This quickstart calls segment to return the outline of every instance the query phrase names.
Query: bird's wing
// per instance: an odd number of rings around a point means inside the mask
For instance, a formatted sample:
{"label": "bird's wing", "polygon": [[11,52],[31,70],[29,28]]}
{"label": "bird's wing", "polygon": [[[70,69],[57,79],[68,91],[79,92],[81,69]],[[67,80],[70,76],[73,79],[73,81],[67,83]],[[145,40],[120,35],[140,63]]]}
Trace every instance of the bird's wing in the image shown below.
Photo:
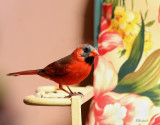
{"label": "bird's wing", "polygon": [[52,63],[45,67],[42,71],[46,74],[50,75],[51,76],[60,76],[68,74],[70,70],[69,70],[68,66],[69,66],[71,62],[71,58],[72,57],[69,56],[65,57],[59,60]]}

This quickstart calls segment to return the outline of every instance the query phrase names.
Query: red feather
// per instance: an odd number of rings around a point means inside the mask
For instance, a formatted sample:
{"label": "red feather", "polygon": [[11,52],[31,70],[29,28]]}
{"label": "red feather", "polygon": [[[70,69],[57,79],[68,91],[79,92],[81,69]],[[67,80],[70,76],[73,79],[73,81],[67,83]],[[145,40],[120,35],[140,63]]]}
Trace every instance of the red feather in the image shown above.
{"label": "red feather", "polygon": [[[94,59],[93,57],[97,56],[98,54],[97,50],[90,45],[86,44],[76,48],[76,49],[73,53],[65,57],[50,64],[45,67],[46,68],[35,70],[31,70],[18,72],[7,74],[11,76],[28,75],[34,75],[36,74],[48,79],[52,80],[60,84],[60,89],[64,90],[66,92],[71,95],[75,94],[69,89],[70,91],[70,93],[62,88],[62,85],[70,85],[79,83],[85,79],[89,74],[91,70],[92,65],[86,62],[85,59],[88,58]],[[86,52],[83,52],[88,50],[83,50],[85,46],[87,49],[91,49],[90,50],[86,55],[88,56],[82,56]]]}

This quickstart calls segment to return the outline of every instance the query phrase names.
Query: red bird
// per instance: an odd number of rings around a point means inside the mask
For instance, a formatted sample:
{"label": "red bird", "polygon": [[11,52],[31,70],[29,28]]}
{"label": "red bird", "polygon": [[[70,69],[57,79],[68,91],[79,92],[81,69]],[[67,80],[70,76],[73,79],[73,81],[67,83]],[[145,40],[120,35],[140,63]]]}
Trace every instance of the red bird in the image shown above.
{"label": "red bird", "polygon": [[[88,76],[91,70],[92,65],[94,61],[95,56],[97,56],[99,55],[96,49],[92,46],[88,44],[85,44],[81,46],[76,48],[71,54],[52,63],[48,65],[44,68],[43,69],[31,70],[23,71],[12,73],[6,74],[10,76],[29,75],[39,75],[43,77],[54,81],[59,84],[59,88],[69,94],[69,98],[70,97],[74,95],[80,94],[84,95],[82,93],[78,92],[79,93],[72,92],[70,88],[67,86],[70,85],[79,83],[82,81]],[[62,85],[66,85],[69,90],[69,93],[67,90],[63,89]]]}

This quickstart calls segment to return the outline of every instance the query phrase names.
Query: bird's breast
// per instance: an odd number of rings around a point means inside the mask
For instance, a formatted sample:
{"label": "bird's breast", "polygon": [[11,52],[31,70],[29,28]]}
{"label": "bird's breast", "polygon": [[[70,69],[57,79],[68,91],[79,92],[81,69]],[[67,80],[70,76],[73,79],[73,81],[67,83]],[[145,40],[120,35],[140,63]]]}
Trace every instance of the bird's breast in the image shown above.
{"label": "bird's breast", "polygon": [[70,65],[69,66],[68,68],[69,70],[68,76],[67,74],[66,77],[63,78],[63,81],[66,83],[64,84],[70,85],[79,83],[85,79],[89,74],[91,70],[91,65],[87,64],[84,62],[74,62]]}

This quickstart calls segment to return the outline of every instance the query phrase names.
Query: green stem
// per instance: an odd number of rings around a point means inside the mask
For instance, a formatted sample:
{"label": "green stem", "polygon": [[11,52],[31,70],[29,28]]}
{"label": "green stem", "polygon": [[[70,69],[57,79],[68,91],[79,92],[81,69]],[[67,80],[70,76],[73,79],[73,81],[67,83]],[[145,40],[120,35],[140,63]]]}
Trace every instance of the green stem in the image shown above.
{"label": "green stem", "polygon": [[120,2],[120,7],[121,5],[121,0],[119,0]]}
{"label": "green stem", "polygon": [[125,8],[125,0],[123,0],[123,5]]}
{"label": "green stem", "polygon": [[110,0],[104,0],[105,3],[112,3],[114,1]]}
{"label": "green stem", "polygon": [[132,10],[133,12],[134,4],[134,0],[131,0],[132,6]]}

